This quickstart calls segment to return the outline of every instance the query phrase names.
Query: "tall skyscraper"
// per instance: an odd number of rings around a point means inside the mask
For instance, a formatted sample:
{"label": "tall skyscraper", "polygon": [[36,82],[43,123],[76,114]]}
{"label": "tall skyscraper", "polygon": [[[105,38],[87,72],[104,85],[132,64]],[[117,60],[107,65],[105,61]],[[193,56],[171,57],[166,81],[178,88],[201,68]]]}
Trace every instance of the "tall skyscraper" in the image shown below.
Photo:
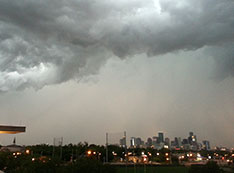
{"label": "tall skyscraper", "polygon": [[136,147],[140,147],[142,145],[142,141],[141,138],[137,137],[139,138],[136,138]]}
{"label": "tall skyscraper", "polygon": [[135,137],[131,137],[130,142],[130,147],[135,147],[136,145],[136,138]]}
{"label": "tall skyscraper", "polygon": [[156,145],[158,142],[158,137],[157,136],[153,136],[152,141],[153,141],[153,145]]}
{"label": "tall skyscraper", "polygon": [[153,142],[152,138],[148,138],[147,141],[146,145],[148,146],[146,147],[152,147],[153,143]]}
{"label": "tall skyscraper", "polygon": [[178,137],[178,147],[181,147],[182,145],[181,137]]}
{"label": "tall skyscraper", "polygon": [[179,147],[179,144],[178,139],[179,138],[175,137],[174,144],[175,147]]}
{"label": "tall skyscraper", "polygon": [[196,134],[195,136],[193,132],[190,132],[189,135],[188,139],[189,143],[189,144],[193,144],[197,142]]}
{"label": "tall skyscraper", "polygon": [[169,138],[165,138],[165,145],[167,145],[169,149],[171,148],[170,139]]}
{"label": "tall skyscraper", "polygon": [[120,139],[120,147],[126,147],[126,137],[124,137]]}
{"label": "tall skyscraper", "polygon": [[183,146],[185,144],[189,144],[189,143],[188,139],[183,139],[182,142]]}
{"label": "tall skyscraper", "polygon": [[203,143],[203,148],[206,150],[210,150],[210,142],[206,140],[204,140]]}
{"label": "tall skyscraper", "polygon": [[164,141],[164,136],[163,132],[160,132],[158,133],[159,143],[163,143]]}

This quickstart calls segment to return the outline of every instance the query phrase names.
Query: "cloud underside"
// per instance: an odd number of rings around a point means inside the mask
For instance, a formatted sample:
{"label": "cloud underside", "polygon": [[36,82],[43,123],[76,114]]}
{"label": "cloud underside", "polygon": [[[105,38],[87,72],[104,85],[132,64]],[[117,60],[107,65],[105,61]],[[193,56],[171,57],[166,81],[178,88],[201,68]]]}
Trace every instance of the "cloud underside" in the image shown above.
{"label": "cloud underside", "polygon": [[77,79],[97,72],[107,59],[115,56],[123,59],[127,57],[131,57],[137,54],[146,54],[151,57],[178,51],[195,51],[205,47],[205,51],[204,56],[213,56],[217,64],[217,78],[223,79],[228,76],[234,76],[234,1],[230,0],[199,0],[195,1],[191,0],[150,0],[144,1],[138,0],[124,1],[104,0],[100,1],[90,0],[79,0],[59,1],[55,0],[45,1],[14,0],[8,1],[4,0],[0,0],[0,91],[6,91],[18,89],[23,89],[29,87],[40,88],[46,85],[61,83],[73,79]]}

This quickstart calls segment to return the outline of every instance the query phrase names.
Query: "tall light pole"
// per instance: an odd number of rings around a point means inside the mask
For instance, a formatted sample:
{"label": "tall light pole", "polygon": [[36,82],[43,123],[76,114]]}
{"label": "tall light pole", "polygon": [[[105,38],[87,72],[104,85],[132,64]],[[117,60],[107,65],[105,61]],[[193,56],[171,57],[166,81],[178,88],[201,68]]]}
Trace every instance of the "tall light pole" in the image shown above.
{"label": "tall light pole", "polygon": [[106,133],[106,163],[108,163],[108,133]]}

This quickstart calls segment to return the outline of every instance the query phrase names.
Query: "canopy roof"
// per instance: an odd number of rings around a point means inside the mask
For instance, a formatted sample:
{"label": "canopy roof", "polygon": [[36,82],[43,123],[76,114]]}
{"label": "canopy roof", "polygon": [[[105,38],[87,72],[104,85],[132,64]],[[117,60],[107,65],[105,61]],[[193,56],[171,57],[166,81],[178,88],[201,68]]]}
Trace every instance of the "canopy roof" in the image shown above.
{"label": "canopy roof", "polygon": [[11,126],[7,125],[0,125],[0,134],[11,134],[22,133],[26,131],[26,127],[24,126],[13,126],[9,125]]}

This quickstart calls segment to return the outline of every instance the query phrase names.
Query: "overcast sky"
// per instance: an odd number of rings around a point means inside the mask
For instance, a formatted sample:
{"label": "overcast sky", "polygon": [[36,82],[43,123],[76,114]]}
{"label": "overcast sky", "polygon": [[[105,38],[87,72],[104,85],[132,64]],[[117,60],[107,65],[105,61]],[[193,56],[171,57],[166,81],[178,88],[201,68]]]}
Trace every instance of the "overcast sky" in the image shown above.
{"label": "overcast sky", "polygon": [[[234,0],[226,0],[117,0],[40,0],[36,1],[26,0],[0,0],[0,124],[27,125],[27,133],[17,135],[17,142],[21,144],[52,143],[54,137],[64,137],[65,143],[77,143],[81,141],[87,141],[92,143],[105,144],[105,132],[122,132],[126,130],[128,136],[139,136],[145,139],[150,136],[155,136],[158,131],[162,131],[171,138],[176,137],[187,137],[189,131],[193,131],[198,137],[199,142],[204,139],[210,140],[212,145],[234,147],[234,44]],[[14,135],[2,135],[0,137],[0,143],[4,145],[12,142]],[[116,141],[122,135],[115,135]]]}

